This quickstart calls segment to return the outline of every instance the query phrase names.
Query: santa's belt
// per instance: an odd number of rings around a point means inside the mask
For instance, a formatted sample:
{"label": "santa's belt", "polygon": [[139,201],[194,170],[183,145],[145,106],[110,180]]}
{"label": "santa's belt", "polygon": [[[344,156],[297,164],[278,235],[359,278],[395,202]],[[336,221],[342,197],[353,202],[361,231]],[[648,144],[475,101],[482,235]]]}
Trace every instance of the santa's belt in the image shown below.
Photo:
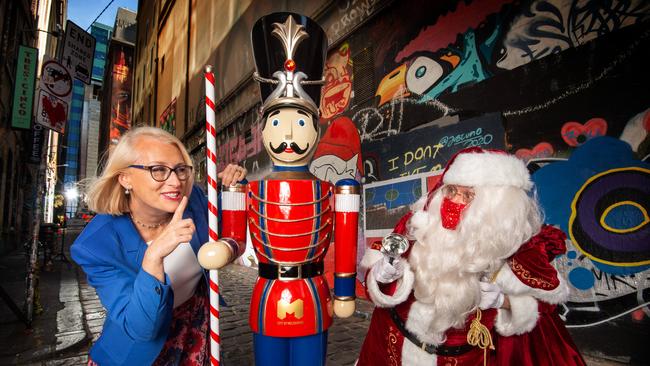
{"label": "santa's belt", "polygon": [[404,322],[399,316],[395,308],[391,308],[390,311],[392,319],[397,327],[404,336],[406,338],[421,349],[430,354],[435,354],[441,356],[458,356],[470,351],[475,347],[466,343],[462,345],[456,346],[434,345],[425,343],[420,341],[415,334],[406,329]]}
{"label": "santa's belt", "polygon": [[307,278],[318,276],[323,274],[324,268],[323,261],[307,263],[301,265],[291,266],[279,265],[259,262],[258,271],[259,277],[270,279],[276,279],[285,280]]}

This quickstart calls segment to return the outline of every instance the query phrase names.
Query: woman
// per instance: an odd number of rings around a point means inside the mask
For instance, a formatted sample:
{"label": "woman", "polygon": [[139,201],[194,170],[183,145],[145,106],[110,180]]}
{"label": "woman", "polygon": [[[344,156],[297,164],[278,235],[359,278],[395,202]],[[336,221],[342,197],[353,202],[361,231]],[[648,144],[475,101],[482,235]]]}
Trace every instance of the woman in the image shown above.
{"label": "woman", "polygon": [[[87,198],[89,208],[99,214],[86,226],[71,248],[72,257],[84,270],[107,312],[102,334],[90,351],[89,365],[131,365],[168,364],[203,365],[208,357],[207,335],[208,325],[206,281],[201,281],[203,271],[195,258],[199,247],[208,240],[207,201],[202,191],[193,185],[193,167],[189,155],[179,140],[163,130],[151,127],[139,127],[125,134],[112,152],[103,173],[89,187]],[[219,176],[225,186],[245,178],[246,169],[229,164]]]}

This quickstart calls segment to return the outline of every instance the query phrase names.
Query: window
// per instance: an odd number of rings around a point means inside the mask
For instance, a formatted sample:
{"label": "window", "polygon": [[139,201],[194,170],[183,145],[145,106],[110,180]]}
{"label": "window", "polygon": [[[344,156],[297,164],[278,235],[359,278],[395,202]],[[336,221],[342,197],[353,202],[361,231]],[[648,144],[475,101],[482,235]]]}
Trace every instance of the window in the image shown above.
{"label": "window", "polygon": [[92,98],[95,100],[100,100],[101,98],[101,86],[96,84],[94,84],[93,87],[93,91]]}

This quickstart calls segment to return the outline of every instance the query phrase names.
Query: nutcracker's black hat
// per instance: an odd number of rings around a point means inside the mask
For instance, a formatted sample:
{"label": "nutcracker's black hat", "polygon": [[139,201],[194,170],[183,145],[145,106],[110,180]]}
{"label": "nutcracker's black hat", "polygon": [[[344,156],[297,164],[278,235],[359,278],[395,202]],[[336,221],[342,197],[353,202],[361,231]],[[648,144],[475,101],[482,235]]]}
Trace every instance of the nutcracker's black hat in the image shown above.
{"label": "nutcracker's black hat", "polygon": [[317,119],[319,108],[323,70],[327,48],[327,37],[322,28],[313,20],[303,15],[286,12],[279,12],[266,15],[259,19],[253,26],[251,37],[256,69],[254,77],[259,83],[263,102],[261,112],[264,115],[277,108],[289,106],[301,108],[313,114]]}

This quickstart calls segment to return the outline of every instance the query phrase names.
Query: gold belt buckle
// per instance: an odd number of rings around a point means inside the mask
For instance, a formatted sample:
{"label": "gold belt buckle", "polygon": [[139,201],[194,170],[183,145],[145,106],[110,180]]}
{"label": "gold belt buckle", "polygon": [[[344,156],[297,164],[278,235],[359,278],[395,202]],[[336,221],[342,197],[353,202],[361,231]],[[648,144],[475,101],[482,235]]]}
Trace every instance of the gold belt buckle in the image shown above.
{"label": "gold belt buckle", "polygon": [[297,266],[297,277],[285,276],[283,275],[289,270],[287,266],[278,265],[278,279],[281,280],[287,280],[298,279],[302,278],[302,266]]}

